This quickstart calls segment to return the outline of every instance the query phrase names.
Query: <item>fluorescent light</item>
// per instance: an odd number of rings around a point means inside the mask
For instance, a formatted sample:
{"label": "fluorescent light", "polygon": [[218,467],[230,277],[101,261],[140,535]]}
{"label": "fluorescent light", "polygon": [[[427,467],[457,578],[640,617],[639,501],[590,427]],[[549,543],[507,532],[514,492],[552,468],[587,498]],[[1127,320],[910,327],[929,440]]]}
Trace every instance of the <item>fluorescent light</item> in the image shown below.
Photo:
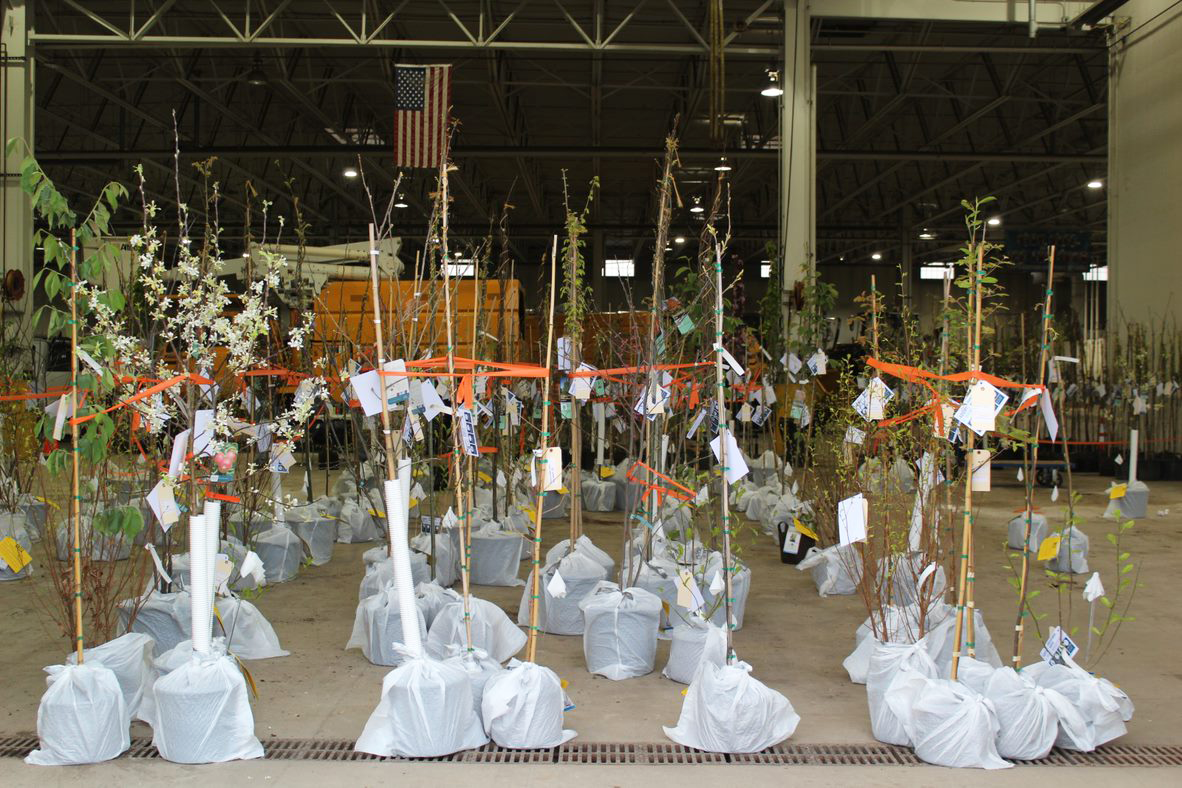
{"label": "fluorescent light", "polygon": [[729,165],[725,156],[721,156],[718,164],[714,168],[715,171],[720,172],[729,172],[733,168]]}
{"label": "fluorescent light", "polygon": [[879,252],[874,252],[871,256],[872,259],[877,261],[882,259],[882,254]]}
{"label": "fluorescent light", "polygon": [[680,245],[685,243],[685,237],[681,236],[677,236],[673,239],[674,243]]}
{"label": "fluorescent light", "polygon": [[951,263],[931,263],[920,266],[920,279],[927,280],[941,280],[953,277],[954,267]]}
{"label": "fluorescent light", "polygon": [[704,208],[700,205],[700,197],[694,197],[694,203],[689,209],[691,213],[695,214],[699,214],[704,212]]}
{"label": "fluorescent light", "polygon": [[918,236],[919,239],[924,240],[931,240],[935,238],[935,234],[931,232],[925,227]]}
{"label": "fluorescent light", "polygon": [[760,263],[760,277],[766,279],[770,278],[771,268],[771,262],[768,260],[762,260]]}
{"label": "fluorescent light", "polygon": [[1089,189],[1099,189],[1103,187],[1103,182],[1098,179],[1093,179],[1086,184]]}
{"label": "fluorescent light", "polygon": [[405,209],[409,207],[405,200],[405,197],[399,193],[397,200],[394,204],[394,208],[399,209]]}
{"label": "fluorescent light", "polygon": [[358,177],[358,172],[355,168],[351,167],[346,167],[342,173],[344,177],[352,179]]}
{"label": "fluorescent light", "polygon": [[474,276],[474,264],[471,258],[460,258],[454,263],[446,263],[448,275],[452,277],[464,278]]}
{"label": "fluorescent light", "polygon": [[999,226],[1001,223],[1001,219],[998,215],[987,219],[987,224],[990,226]]}
{"label": "fluorescent light", "polygon": [[623,259],[604,259],[603,275],[606,277],[629,278],[634,276],[634,260],[625,258]]}
{"label": "fluorescent light", "polygon": [[1102,266],[1094,266],[1081,274],[1084,281],[1108,282],[1108,265]]}

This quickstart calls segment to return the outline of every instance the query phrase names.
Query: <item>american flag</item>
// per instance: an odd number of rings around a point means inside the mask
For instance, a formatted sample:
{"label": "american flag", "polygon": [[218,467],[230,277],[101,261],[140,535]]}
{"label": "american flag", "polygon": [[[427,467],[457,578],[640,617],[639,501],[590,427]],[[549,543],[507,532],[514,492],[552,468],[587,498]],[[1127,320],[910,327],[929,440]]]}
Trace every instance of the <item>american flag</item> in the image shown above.
{"label": "american flag", "polygon": [[450,65],[417,66],[397,65],[395,71],[395,165],[399,167],[437,168],[444,151],[450,110]]}

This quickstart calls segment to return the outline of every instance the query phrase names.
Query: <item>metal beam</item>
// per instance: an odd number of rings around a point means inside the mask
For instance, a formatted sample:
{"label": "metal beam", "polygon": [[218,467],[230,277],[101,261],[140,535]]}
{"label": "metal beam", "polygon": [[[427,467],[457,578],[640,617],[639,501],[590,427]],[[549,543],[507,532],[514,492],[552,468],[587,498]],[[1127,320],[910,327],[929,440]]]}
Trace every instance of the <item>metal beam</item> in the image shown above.
{"label": "metal beam", "polygon": [[[997,162],[1038,163],[1104,163],[1106,154],[948,151],[845,150],[817,152],[818,159],[854,161],[905,161],[928,162],[959,161],[984,163]],[[458,146],[452,150],[456,158],[500,158],[521,156],[535,158],[585,158],[596,157],[627,160],[660,158],[663,152],[657,148],[599,147],[590,146],[574,147]],[[362,155],[390,155],[389,146],[364,144],[318,145],[219,145],[215,144],[182,150],[181,155],[186,157],[229,156],[258,157],[285,156],[307,158]],[[140,150],[70,150],[38,151],[38,157],[45,161],[65,162],[73,161],[155,159],[174,156],[173,150]],[[779,157],[777,149],[727,150],[727,158],[733,160],[751,159],[773,161]],[[717,149],[679,149],[679,158],[717,160],[719,153]]]}

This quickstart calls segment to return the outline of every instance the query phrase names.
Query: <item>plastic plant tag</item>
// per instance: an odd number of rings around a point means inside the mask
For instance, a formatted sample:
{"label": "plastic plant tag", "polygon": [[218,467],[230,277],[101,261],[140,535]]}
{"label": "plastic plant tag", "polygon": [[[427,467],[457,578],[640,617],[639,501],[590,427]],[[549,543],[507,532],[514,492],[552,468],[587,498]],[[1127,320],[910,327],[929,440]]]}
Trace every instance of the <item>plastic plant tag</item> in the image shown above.
{"label": "plastic plant tag", "polygon": [[817,534],[812,529],[805,525],[799,520],[799,519],[795,518],[793,520],[794,529],[803,535],[813,539],[815,541],[819,541]]}
{"label": "plastic plant tag", "polygon": [[677,604],[692,612],[700,610],[706,605],[704,599],[692,573],[687,569],[682,568],[679,573],[677,587]]}
{"label": "plastic plant tag", "polygon": [[711,594],[716,596],[725,589],[725,582],[721,571],[716,571],[713,576],[708,587]]}
{"label": "plastic plant tag", "polygon": [[696,415],[690,426],[686,436],[687,439],[692,438],[700,426],[706,414],[705,409],[700,409]]}
{"label": "plastic plant tag", "polygon": [[559,571],[556,569],[554,574],[547,584],[546,589],[550,596],[558,599],[565,598],[567,591],[567,586]]}
{"label": "plastic plant tag", "polygon": [[742,366],[727,349],[717,342],[714,346],[715,351],[721,353],[724,361],[737,375],[742,376],[745,374],[745,370]]}
{"label": "plastic plant tag", "polygon": [[1074,657],[1079,649],[1078,645],[1058,626],[1051,628],[1049,635],[1044,647],[1040,652],[1042,659],[1050,664],[1065,664],[1064,656],[1069,659]]}
{"label": "plastic plant tag", "polygon": [[795,353],[790,353],[786,359],[786,367],[789,372],[794,375],[800,372],[803,366],[803,362],[801,360]]}
{"label": "plastic plant tag", "polygon": [[864,443],[865,436],[865,432],[851,425],[847,429],[844,438],[844,442],[852,444],[861,445]]}
{"label": "plastic plant tag", "polygon": [[548,447],[543,455],[541,450],[534,450],[534,461],[531,467],[531,479],[536,487],[538,483],[538,471],[541,470],[541,487],[543,491],[559,491],[563,488],[562,475],[562,454],[561,447]]}
{"label": "plastic plant tag", "polygon": [[462,407],[457,409],[457,415],[460,432],[460,441],[464,454],[468,456],[478,457],[480,452],[473,415],[470,409]]}
{"label": "plastic plant tag", "polygon": [[823,350],[817,349],[815,353],[808,359],[807,365],[813,377],[817,377],[825,375],[827,371],[827,364],[828,358]]}
{"label": "plastic plant tag", "polygon": [[676,327],[682,335],[688,335],[693,329],[695,325],[692,319],[686,314],[680,314],[675,322]]}
{"label": "plastic plant tag", "polygon": [[782,547],[782,552],[789,555],[798,555],[802,540],[802,535],[799,531],[794,530],[785,534],[784,541]]}
{"label": "plastic plant tag", "polygon": [[558,369],[563,370],[570,370],[572,367],[572,345],[571,340],[567,337],[560,337],[557,341],[557,347]]}
{"label": "plastic plant tag", "polygon": [[1121,484],[1115,484],[1108,490],[1108,496],[1110,500],[1115,500],[1123,498],[1126,495],[1128,486],[1126,482]]}
{"label": "plastic plant tag", "polygon": [[[725,432],[726,441],[726,474],[728,483],[733,484],[748,474],[749,469],[744,459],[734,436],[729,430]],[[724,435],[720,433],[716,438],[709,443],[716,459],[721,462],[721,441]]]}
{"label": "plastic plant tag", "polygon": [[1058,534],[1054,534],[1045,538],[1040,544],[1037,556],[1037,560],[1042,561],[1048,561],[1053,560],[1057,557],[1062,537]]}
{"label": "plastic plant tag", "polygon": [[970,457],[971,466],[971,482],[973,491],[982,492],[987,492],[991,490],[991,452],[987,449],[974,449]]}
{"label": "plastic plant tag", "polygon": [[29,554],[12,536],[0,540],[0,561],[4,564],[14,573],[19,573],[33,560]]}
{"label": "plastic plant tag", "polygon": [[162,478],[149,493],[147,497],[147,501],[162,528],[166,533],[179,519],[180,512],[175,499],[172,487],[166,484]]}
{"label": "plastic plant tag", "polygon": [[868,503],[863,494],[859,493],[839,502],[837,514],[840,545],[846,545],[867,540]]}

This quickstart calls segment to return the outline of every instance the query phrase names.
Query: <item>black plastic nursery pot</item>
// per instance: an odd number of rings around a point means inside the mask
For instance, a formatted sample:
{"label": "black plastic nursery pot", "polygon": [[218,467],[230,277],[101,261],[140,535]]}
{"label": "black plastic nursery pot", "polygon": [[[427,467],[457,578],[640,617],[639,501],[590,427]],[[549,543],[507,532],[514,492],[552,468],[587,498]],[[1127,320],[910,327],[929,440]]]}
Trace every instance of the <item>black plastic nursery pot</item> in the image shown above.
{"label": "black plastic nursery pot", "polygon": [[[816,541],[811,537],[799,532],[790,523],[780,522],[778,526],[778,543],[780,551],[780,559],[782,563],[792,565],[799,564],[808,552],[810,548],[816,545]],[[792,539],[785,550],[786,541]]]}

